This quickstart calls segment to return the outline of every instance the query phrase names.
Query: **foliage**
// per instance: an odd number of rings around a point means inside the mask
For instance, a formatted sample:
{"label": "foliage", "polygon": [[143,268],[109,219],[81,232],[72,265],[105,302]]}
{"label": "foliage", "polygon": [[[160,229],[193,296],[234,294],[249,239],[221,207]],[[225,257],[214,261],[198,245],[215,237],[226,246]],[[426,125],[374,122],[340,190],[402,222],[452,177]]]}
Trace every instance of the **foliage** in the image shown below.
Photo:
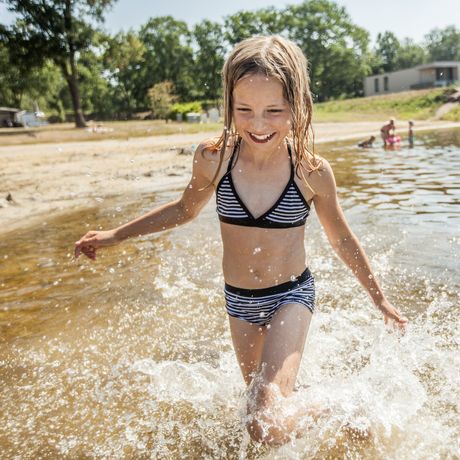
{"label": "foliage", "polygon": [[[163,82],[171,82],[180,105],[164,99],[170,110],[157,109],[164,103],[156,103],[155,116],[166,117],[172,108],[172,114],[199,111],[206,106],[216,106],[221,96],[221,71],[226,55],[234,44],[250,36],[264,34],[278,34],[290,38],[300,46],[308,58],[312,92],[316,101],[340,100],[363,95],[363,77],[372,74],[397,70],[436,60],[460,60],[460,31],[454,26],[432,30],[421,45],[409,39],[399,40],[392,32],[384,31],[379,35],[374,49],[370,49],[369,32],[354,24],[345,9],[331,0],[308,0],[281,8],[272,7],[240,12],[226,17],[220,22],[204,20],[189,28],[186,22],[167,16],[148,18],[140,29],[111,35],[99,30],[105,11],[117,0],[1,0],[18,20],[8,28],[0,24],[0,104],[31,108],[36,103],[55,118],[63,120],[72,112],[79,125],[84,125],[83,112],[98,119],[131,119],[136,113],[149,110],[151,102],[148,90]],[[420,116],[431,115],[431,108],[419,103]],[[331,116],[334,112],[321,105],[317,112],[323,116]],[[201,107],[183,105],[197,100],[202,101]],[[379,109],[385,111],[394,109],[387,106]]]}
{"label": "foliage", "polygon": [[107,37],[105,44],[105,49],[102,58],[104,65],[109,86],[111,90],[112,110],[116,114],[116,118],[123,118],[127,119],[131,118],[132,113],[143,108],[142,100],[138,99],[138,87],[142,85],[142,79],[140,75],[143,65],[143,57],[146,49],[143,43],[135,33],[131,31],[127,33],[119,33],[112,37]]}
{"label": "foliage", "polygon": [[426,42],[426,46],[429,56],[430,61],[441,61],[460,60],[460,31],[453,25],[451,25],[442,30],[438,28],[435,29],[425,36]]}
{"label": "foliage", "polygon": [[421,46],[414,43],[413,40],[407,38],[400,42],[393,32],[386,32],[377,35],[377,43],[374,52],[374,59],[372,63],[372,74],[378,74],[410,68],[427,62],[428,56],[426,50]]}
{"label": "foliage", "polygon": [[193,32],[193,37],[198,48],[195,57],[195,83],[199,92],[199,97],[217,100],[221,94],[221,72],[224,62],[225,46],[223,33],[221,25],[207,20],[205,20],[195,26]]}
{"label": "foliage", "polygon": [[173,104],[177,97],[173,95],[174,87],[173,83],[170,81],[165,81],[160,83],[155,84],[153,87],[149,89],[148,93],[150,101],[152,113],[153,118],[160,119],[167,119],[172,109]]}
{"label": "foliage", "polygon": [[193,51],[191,45],[191,34],[185,22],[176,20],[170,16],[150,18],[139,32],[139,38],[143,43],[145,47],[143,58],[144,63],[140,71],[142,75],[141,84],[138,88],[138,98],[145,98],[148,89],[157,83],[168,81],[173,82],[176,93],[182,101],[190,100],[196,97],[196,91],[194,81]]}
{"label": "foliage", "polygon": [[175,119],[178,114],[182,115],[184,120],[186,114],[191,112],[196,113],[201,113],[203,109],[202,103],[197,101],[182,103],[176,103],[171,107],[170,118]]}
{"label": "foliage", "polygon": [[255,35],[262,35],[281,34],[284,29],[281,18],[283,14],[272,7],[270,8],[260,9],[256,11],[242,11],[225,18],[225,38],[232,46],[245,39]]}
{"label": "foliage", "polygon": [[95,37],[94,21],[102,22],[104,10],[112,4],[114,0],[66,0],[62,1],[54,0],[0,0],[7,4],[8,10],[16,14],[18,19],[14,25],[9,28],[2,27],[0,37],[5,39],[15,61],[29,67],[39,67],[43,65],[46,59],[52,60],[61,70],[68,85],[75,114],[76,126],[85,126],[85,122],[81,108],[77,65],[78,53],[88,50],[93,44]]}
{"label": "foliage", "polygon": [[323,101],[333,98],[348,96],[361,94],[363,77],[368,73],[367,54],[369,39],[368,33],[363,29],[353,24],[345,9],[328,0],[309,0],[297,5],[288,6],[282,15],[285,33],[302,48],[309,61],[310,74],[312,90],[318,101]]}

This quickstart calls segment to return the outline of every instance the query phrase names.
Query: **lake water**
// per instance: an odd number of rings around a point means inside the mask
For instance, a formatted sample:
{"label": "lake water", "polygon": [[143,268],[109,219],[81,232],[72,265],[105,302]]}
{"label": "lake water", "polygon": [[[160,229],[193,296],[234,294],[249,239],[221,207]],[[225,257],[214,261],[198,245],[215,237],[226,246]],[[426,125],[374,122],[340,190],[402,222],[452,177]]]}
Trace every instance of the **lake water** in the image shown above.
{"label": "lake water", "polygon": [[[333,165],[343,208],[352,227],[362,243],[389,299],[408,316],[411,322],[404,337],[385,328],[380,316],[345,266],[332,253],[313,213],[306,230],[309,264],[317,283],[317,309],[311,326],[299,375],[297,398],[308,404],[319,404],[330,411],[315,424],[306,427],[306,436],[276,450],[251,443],[244,429],[245,389],[231,344],[222,294],[221,245],[213,201],[195,221],[177,230],[133,240],[101,254],[96,263],[72,257],[72,244],[89,228],[114,226],[177,196],[178,190],[151,195],[100,201],[95,196],[92,206],[3,237],[0,243],[0,427],[0,459],[68,458],[153,459],[159,458],[260,459],[323,459],[327,458],[374,459],[460,459],[460,330],[458,318],[460,283],[460,130],[419,135],[414,148],[386,152],[379,147],[363,151],[346,144],[320,146],[320,151]],[[347,435],[344,426],[363,428],[372,433],[369,438],[355,439]]]}

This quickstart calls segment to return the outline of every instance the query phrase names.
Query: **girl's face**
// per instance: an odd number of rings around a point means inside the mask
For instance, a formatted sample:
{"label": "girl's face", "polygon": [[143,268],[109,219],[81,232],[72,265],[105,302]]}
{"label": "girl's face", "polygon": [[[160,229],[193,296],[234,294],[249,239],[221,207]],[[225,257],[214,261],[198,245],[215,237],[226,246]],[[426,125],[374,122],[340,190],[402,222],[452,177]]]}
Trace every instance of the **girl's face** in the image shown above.
{"label": "girl's face", "polygon": [[278,147],[288,134],[291,128],[291,116],[289,104],[284,98],[282,85],[274,78],[259,74],[255,74],[244,77],[235,86],[233,94],[233,117],[236,130],[246,143],[253,148],[261,149]]}

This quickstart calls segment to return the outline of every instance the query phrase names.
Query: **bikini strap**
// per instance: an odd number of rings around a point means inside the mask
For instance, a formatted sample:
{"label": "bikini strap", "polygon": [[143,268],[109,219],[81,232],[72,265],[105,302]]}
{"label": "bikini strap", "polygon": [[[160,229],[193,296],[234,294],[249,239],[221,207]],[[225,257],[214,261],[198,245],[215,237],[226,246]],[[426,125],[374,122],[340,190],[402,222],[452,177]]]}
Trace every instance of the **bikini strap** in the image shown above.
{"label": "bikini strap", "polygon": [[287,147],[290,161],[291,167],[291,176],[290,180],[292,181],[294,178],[294,167],[292,155],[291,146],[288,140],[286,138]]}
{"label": "bikini strap", "polygon": [[236,154],[239,149],[241,138],[239,138],[235,143],[232,154],[228,163],[227,169],[227,173],[229,173],[231,170],[233,165],[234,159]]}

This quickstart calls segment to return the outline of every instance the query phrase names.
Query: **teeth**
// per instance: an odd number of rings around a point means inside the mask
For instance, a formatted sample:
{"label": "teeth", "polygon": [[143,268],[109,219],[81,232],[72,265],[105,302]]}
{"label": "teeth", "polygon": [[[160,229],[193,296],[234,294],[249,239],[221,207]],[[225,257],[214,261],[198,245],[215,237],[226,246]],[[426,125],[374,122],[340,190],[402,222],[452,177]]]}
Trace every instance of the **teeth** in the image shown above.
{"label": "teeth", "polygon": [[251,134],[255,139],[260,140],[265,140],[269,138],[272,134],[261,135],[257,135],[252,133]]}

